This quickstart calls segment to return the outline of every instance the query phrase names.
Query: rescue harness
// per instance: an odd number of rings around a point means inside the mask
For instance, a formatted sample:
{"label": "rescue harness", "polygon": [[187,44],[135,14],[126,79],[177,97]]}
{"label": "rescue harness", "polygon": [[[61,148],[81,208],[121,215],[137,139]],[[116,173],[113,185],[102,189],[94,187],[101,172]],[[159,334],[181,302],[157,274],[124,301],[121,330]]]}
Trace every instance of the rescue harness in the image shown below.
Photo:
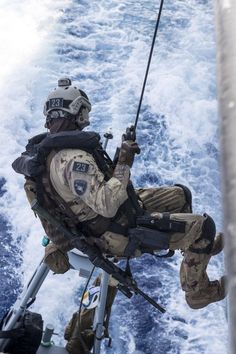
{"label": "rescue harness", "polygon": [[[61,198],[52,185],[50,181],[49,168],[51,158],[60,150],[70,148],[83,150],[91,154],[94,158],[96,163],[103,174],[106,181],[111,178],[114,168],[114,163],[103,149],[100,140],[100,135],[94,132],[72,131],[67,131],[54,134],[40,134],[30,139],[25,152],[18,158],[14,161],[12,165],[15,171],[24,175],[28,178],[34,180],[36,187],[37,201],[54,215],[58,220],[62,220],[67,227],[80,230],[87,237],[100,237],[105,231],[109,231],[129,237],[130,243],[125,251],[125,256],[129,257],[134,255],[135,250],[140,246],[142,253],[152,253],[153,249],[168,249],[172,232],[185,232],[185,222],[174,221],[170,219],[170,213],[163,213],[161,219],[155,219],[148,214],[140,205],[138,198],[130,181],[127,188],[128,198],[120,208],[114,218],[108,218],[98,215],[93,219],[83,222],[79,222],[78,218],[71,208],[73,202],[66,202]],[[115,221],[122,215],[125,215],[127,219],[127,225],[123,226]]]}

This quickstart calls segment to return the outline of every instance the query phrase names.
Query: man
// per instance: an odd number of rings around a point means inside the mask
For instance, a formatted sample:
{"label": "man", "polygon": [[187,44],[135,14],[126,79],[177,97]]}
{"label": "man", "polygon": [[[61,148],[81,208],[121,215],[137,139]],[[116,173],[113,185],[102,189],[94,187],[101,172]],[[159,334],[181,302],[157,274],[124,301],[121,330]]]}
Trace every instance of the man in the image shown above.
{"label": "man", "polygon": [[[192,215],[191,194],[188,188],[180,185],[175,186],[133,190],[130,181],[130,171],[136,154],[141,153],[138,144],[124,136],[115,164],[111,162],[98,143],[98,137],[92,133],[81,132],[83,128],[89,124],[89,114],[91,107],[88,97],[83,91],[72,85],[70,79],[65,78],[58,81],[58,87],[49,94],[43,110],[47,120],[45,125],[51,133],[46,137],[41,135],[33,138],[24,154],[13,163],[14,170],[26,175],[25,189],[30,202],[36,198],[58,219],[62,220],[65,225],[72,230],[79,228],[86,237],[86,243],[95,246],[105,255],[109,254],[117,257],[130,256],[140,256],[143,252],[152,253],[159,249],[181,250],[184,257],[181,265],[180,274],[181,285],[189,306],[194,309],[203,308],[209,304],[223,299],[226,294],[224,276],[220,280],[210,281],[205,270],[212,255],[218,254],[223,248],[222,236],[220,233],[215,239],[215,223],[209,215]],[[69,269],[67,252],[72,246],[60,231],[55,229],[46,219],[40,219],[51,242],[46,248],[45,261],[54,272],[63,273]],[[74,315],[66,331],[67,349],[72,354],[84,354],[84,348],[81,344],[84,338],[87,346],[91,347],[93,337],[91,333],[92,311],[83,311],[81,325],[78,325],[78,315]],[[107,312],[111,306],[116,292],[111,278],[110,288],[107,305]],[[60,139],[67,139],[63,144],[53,145],[51,141]],[[78,326],[85,336],[81,339]],[[44,153],[38,154],[43,145]],[[78,138],[78,144],[74,143],[74,137]],[[46,143],[48,138],[51,144]]]}

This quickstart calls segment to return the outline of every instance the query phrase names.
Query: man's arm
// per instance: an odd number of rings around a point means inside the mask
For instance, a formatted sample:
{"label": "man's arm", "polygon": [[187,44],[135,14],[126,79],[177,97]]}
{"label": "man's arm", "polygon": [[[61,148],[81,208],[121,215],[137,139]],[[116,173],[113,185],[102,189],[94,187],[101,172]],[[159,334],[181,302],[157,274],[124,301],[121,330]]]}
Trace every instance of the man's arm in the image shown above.
{"label": "man's arm", "polygon": [[127,165],[123,165],[117,164],[113,176],[110,180],[105,181],[103,173],[99,169],[93,157],[86,152],[80,151],[73,159],[69,161],[65,169],[64,177],[66,185],[67,184],[74,195],[85,202],[94,212],[105,217],[114,217],[118,209],[124,202],[128,198],[126,190],[129,179],[130,171],[130,167]]}
{"label": "man's arm", "polygon": [[50,168],[50,174],[51,180],[56,190],[60,189],[60,185],[62,184],[66,185],[77,199],[81,200],[97,214],[110,218],[114,216],[119,208],[128,198],[127,191],[127,187],[130,175],[130,169],[133,163],[134,155],[140,151],[138,145],[132,141],[124,141],[121,146],[117,164],[113,173],[113,177],[106,181],[103,174],[98,167],[95,160],[92,155],[82,150],[66,149],[59,152],[52,160]]}

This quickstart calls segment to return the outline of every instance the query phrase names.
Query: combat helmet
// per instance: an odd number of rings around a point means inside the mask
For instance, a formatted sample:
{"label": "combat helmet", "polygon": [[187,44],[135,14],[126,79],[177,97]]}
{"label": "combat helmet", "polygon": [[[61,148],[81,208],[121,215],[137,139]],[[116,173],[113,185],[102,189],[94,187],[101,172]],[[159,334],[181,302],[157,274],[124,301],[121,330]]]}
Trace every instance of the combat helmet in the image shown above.
{"label": "combat helmet", "polygon": [[83,128],[89,124],[89,113],[91,110],[91,104],[85,92],[78,88],[74,86],[69,78],[62,78],[58,80],[58,87],[53,90],[48,96],[44,106],[44,114],[46,117],[46,126],[53,119],[62,118],[71,119],[75,119],[79,127]]}

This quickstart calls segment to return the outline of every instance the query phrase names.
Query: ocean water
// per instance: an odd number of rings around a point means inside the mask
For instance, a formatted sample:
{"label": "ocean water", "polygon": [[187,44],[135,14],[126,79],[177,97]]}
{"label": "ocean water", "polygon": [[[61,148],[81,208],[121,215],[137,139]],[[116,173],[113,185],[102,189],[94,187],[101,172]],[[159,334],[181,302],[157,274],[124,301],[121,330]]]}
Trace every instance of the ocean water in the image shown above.
{"label": "ocean water", "polygon": [[[43,105],[48,92],[55,87],[59,77],[69,76],[88,94],[93,106],[91,114],[91,129],[96,130],[102,135],[111,128],[114,136],[108,147],[108,151],[112,156],[127,126],[134,122],[154,29],[159,3],[146,0],[102,0],[98,1],[52,0],[20,0],[11,1],[1,0],[0,17],[0,96],[1,100],[0,159],[0,213],[1,235],[0,241],[1,273],[0,311],[1,315],[11,306],[43,256],[44,251],[40,241],[44,234],[40,224],[31,211],[23,191],[24,177],[15,174],[11,167],[12,161],[23,151],[29,137],[44,131]],[[195,213],[207,212],[214,218],[218,230],[222,229],[222,213],[220,184],[217,107],[216,94],[214,21],[213,2],[206,0],[171,0],[164,5],[163,12],[138,126],[137,139],[143,152],[136,160],[132,170],[132,178],[136,187],[183,183],[192,189]],[[131,262],[139,287],[166,307],[167,311],[163,316],[137,295],[130,300],[119,294],[113,308],[110,330],[113,340],[113,349],[103,346],[102,353],[130,354],[136,349],[148,354],[214,354],[227,353],[228,337],[225,300],[198,311],[188,309],[179,282],[179,268],[182,255],[176,254],[172,259],[159,260],[147,255]],[[41,289],[33,309],[42,313],[46,323],[53,323],[60,335],[73,312],[78,309],[81,287],[84,283],[73,270],[63,275],[49,275]],[[224,273],[223,255],[212,258],[208,273],[213,281]],[[62,340],[56,337],[54,342],[64,344]]]}

